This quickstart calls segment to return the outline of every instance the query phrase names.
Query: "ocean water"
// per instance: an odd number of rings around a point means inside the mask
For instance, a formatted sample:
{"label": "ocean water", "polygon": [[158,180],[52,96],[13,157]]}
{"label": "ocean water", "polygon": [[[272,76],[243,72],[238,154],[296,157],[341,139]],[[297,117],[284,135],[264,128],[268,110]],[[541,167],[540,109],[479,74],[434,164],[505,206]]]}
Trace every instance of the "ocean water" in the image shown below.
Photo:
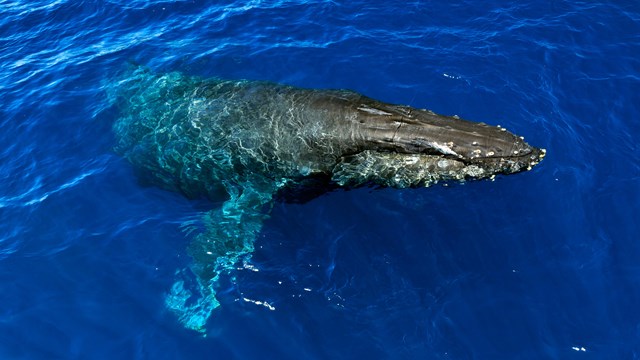
{"label": "ocean water", "polygon": [[[413,1],[222,1],[0,1],[0,359],[616,359],[640,359],[640,35],[640,4],[636,1],[596,2],[566,1],[477,2]],[[365,188],[333,191],[303,203],[277,202],[260,232],[250,262],[220,280],[219,302],[202,333],[185,329],[164,302],[175,280],[192,263],[186,249],[203,214],[221,205],[205,199],[190,199],[142,182],[128,162],[115,153],[112,126],[119,113],[106,95],[121,70],[133,63],[161,72],[176,71],[196,76],[273,81],[302,87],[351,89],[385,102],[405,104],[508,128],[536,146],[548,149],[546,159],[531,171],[498,179],[402,190]]]}

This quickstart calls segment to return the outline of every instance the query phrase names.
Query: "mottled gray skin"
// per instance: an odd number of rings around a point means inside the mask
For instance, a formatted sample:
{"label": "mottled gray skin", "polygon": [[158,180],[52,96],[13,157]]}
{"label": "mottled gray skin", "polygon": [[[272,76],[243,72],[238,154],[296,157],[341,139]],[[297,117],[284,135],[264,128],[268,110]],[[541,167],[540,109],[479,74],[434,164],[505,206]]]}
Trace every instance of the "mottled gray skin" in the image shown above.
{"label": "mottled gray skin", "polygon": [[189,249],[194,261],[193,271],[198,275],[202,286],[200,298],[192,305],[194,295],[178,280],[167,301],[168,306],[179,314],[181,320],[187,327],[202,330],[209,315],[217,305],[215,290],[219,275],[230,271],[253,251],[253,241],[268,213],[274,195],[286,188],[303,184],[310,177],[323,178],[335,185],[356,186],[371,184],[396,187],[426,186],[441,180],[460,180],[491,177],[529,169],[542,159],[545,151],[530,146],[520,138],[501,128],[439,115],[430,111],[384,103],[346,90],[310,90],[263,82],[208,80],[172,73],[160,75],[138,67],[118,82],[111,94],[121,111],[121,116],[114,125],[117,141],[116,149],[156,184],[192,196],[204,195],[219,199],[222,193],[227,199],[221,208],[207,213],[207,231],[197,237]]}

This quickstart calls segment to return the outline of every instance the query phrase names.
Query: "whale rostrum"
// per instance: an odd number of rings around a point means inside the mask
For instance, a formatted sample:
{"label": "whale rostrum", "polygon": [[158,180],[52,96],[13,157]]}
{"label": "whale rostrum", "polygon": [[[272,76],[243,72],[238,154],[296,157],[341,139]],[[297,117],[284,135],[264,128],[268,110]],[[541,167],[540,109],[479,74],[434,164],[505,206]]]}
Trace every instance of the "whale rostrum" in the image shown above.
{"label": "whale rostrum", "polygon": [[542,160],[546,151],[528,145],[524,140],[501,127],[472,122],[407,106],[387,104],[347,90],[313,90],[265,82],[205,79],[174,72],[160,75],[140,66],[129,72],[115,83],[110,95],[121,112],[113,127],[116,135],[116,151],[124,156],[154,184],[194,197],[204,196],[225,201],[220,208],[210,211],[205,217],[205,231],[196,236],[188,250],[194,261],[191,269],[200,285],[198,295],[179,278],[167,299],[167,305],[176,312],[186,327],[202,331],[212,311],[219,305],[215,294],[220,275],[230,272],[251,255],[255,238],[268,214],[276,195],[299,186],[353,187],[369,185],[400,188],[426,186],[442,181],[459,181],[488,178],[528,170]]}

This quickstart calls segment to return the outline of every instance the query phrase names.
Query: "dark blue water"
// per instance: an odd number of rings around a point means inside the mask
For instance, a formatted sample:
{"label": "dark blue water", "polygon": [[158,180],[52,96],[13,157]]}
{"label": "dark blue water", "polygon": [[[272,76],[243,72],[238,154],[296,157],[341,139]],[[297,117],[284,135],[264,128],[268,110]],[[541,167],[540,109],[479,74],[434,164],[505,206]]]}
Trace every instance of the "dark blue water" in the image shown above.
{"label": "dark blue water", "polygon": [[[199,1],[14,1],[0,1],[0,359],[23,359],[625,359],[640,359],[640,50],[640,4],[636,1],[599,2],[539,1],[390,2],[386,1],[225,1],[214,5]],[[191,264],[186,248],[194,235],[187,230],[217,204],[148,186],[139,181],[129,163],[115,154],[111,127],[118,114],[104,93],[117,74],[131,61],[159,71],[179,71],[197,76],[265,80],[312,88],[348,88],[387,102],[404,104],[504,126],[548,151],[546,159],[531,172],[485,181],[420,189],[335,191],[302,204],[277,203],[259,235],[250,264],[221,279],[220,304],[208,322],[206,336],[184,328],[164,303],[177,274]]]}

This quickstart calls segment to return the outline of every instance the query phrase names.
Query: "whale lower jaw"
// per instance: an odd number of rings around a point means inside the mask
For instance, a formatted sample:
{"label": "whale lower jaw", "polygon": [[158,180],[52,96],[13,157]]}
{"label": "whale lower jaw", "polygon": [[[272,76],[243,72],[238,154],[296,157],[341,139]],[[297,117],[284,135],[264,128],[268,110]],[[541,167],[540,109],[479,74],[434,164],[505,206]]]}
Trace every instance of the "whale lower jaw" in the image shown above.
{"label": "whale lower jaw", "polygon": [[470,179],[479,179],[494,178],[496,174],[510,174],[528,170],[544,158],[544,151],[521,158],[505,158],[485,159],[481,162],[476,163],[468,162],[443,155],[415,154],[407,154],[391,152],[382,152],[371,150],[367,150],[356,154],[343,157],[333,170],[332,181],[341,186],[351,186],[374,185],[398,188],[415,187],[427,187],[441,181],[464,181]]}

